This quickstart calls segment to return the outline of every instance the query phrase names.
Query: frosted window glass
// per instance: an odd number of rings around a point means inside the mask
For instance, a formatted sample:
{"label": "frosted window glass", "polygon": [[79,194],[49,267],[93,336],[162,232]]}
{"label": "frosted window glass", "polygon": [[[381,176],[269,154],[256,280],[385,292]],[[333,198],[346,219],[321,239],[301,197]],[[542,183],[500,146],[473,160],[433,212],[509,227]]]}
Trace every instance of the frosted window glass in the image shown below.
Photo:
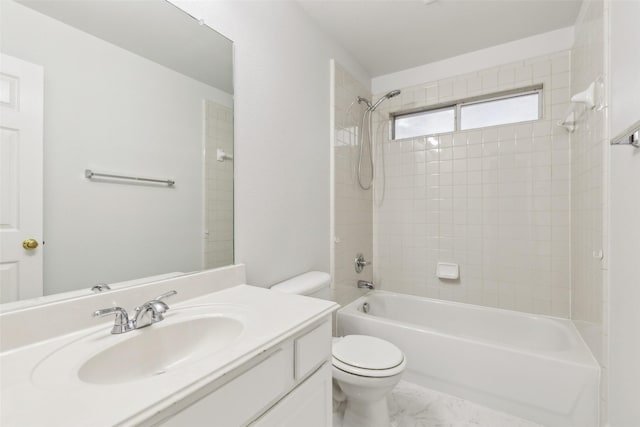
{"label": "frosted window glass", "polygon": [[461,105],[461,130],[513,123],[539,119],[539,93],[525,95],[471,104]]}
{"label": "frosted window glass", "polygon": [[455,110],[453,106],[449,108],[409,114],[394,117],[394,138],[399,139],[408,138],[423,135],[430,135],[440,133],[455,131]]}

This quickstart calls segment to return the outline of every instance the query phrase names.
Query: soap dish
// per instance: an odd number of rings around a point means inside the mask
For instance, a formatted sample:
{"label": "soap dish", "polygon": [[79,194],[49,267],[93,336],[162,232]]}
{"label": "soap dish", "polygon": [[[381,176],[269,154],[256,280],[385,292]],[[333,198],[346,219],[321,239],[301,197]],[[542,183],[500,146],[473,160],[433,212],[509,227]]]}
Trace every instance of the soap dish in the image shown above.
{"label": "soap dish", "polygon": [[437,277],[443,279],[448,279],[450,280],[459,278],[459,265],[454,263],[445,263],[439,262],[437,265]]}

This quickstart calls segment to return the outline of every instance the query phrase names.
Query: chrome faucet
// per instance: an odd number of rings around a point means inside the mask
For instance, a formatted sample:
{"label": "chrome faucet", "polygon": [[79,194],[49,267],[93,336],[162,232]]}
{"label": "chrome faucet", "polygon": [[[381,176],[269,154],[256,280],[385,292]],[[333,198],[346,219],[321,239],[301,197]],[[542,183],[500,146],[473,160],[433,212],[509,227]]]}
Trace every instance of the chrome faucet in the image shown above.
{"label": "chrome faucet", "polygon": [[358,280],[357,285],[358,288],[372,290],[374,289],[374,284],[371,282],[364,280]]}
{"label": "chrome faucet", "polygon": [[136,329],[140,329],[163,320],[165,313],[169,310],[169,306],[161,300],[177,294],[177,291],[173,290],[144,303],[140,306],[135,308],[135,314],[134,319],[130,320],[125,309],[118,307],[112,307],[95,311],[93,314],[94,317],[103,317],[111,314],[115,314],[115,322],[111,332],[113,334],[121,334]]}
{"label": "chrome faucet", "polygon": [[112,334],[119,334],[123,333],[128,332],[136,328],[135,321],[129,319],[126,310],[120,307],[111,307],[104,309],[98,310],[93,313],[93,317],[103,317],[111,314],[115,314],[115,322],[113,327],[111,331]]}
{"label": "chrome faucet", "polygon": [[90,289],[93,292],[97,293],[109,290],[111,290],[110,286],[105,283],[98,283]]}
{"label": "chrome faucet", "polygon": [[169,306],[161,300],[177,294],[177,291],[173,290],[159,296],[152,300],[146,302],[140,306],[135,308],[135,314],[134,321],[137,329],[145,327],[163,320],[164,318],[164,314],[169,310]]}

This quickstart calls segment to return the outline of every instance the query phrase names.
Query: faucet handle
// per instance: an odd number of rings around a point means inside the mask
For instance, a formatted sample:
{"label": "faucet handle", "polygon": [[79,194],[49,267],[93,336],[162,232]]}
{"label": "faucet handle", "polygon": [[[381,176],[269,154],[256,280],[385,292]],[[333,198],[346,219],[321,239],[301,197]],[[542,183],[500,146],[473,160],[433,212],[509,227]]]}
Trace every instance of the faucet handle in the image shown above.
{"label": "faucet handle", "polygon": [[162,299],[171,297],[177,294],[177,292],[176,290],[172,290],[160,295],[155,298],[156,301],[161,301]]}
{"label": "faucet handle", "polygon": [[133,322],[129,320],[126,310],[120,307],[111,307],[107,308],[98,310],[93,313],[93,317],[104,317],[115,313],[115,322],[111,332],[113,334],[118,334],[130,331],[131,330],[136,328]]}
{"label": "faucet handle", "polygon": [[364,267],[371,264],[371,261],[366,261],[362,253],[358,253],[354,261],[355,269],[356,273],[360,273],[363,271]]}
{"label": "faucet handle", "polygon": [[135,312],[134,323],[137,328],[142,328],[158,322],[164,320],[164,314],[169,310],[169,306],[162,300],[169,297],[176,295],[178,291],[172,290],[154,298],[135,308]]}

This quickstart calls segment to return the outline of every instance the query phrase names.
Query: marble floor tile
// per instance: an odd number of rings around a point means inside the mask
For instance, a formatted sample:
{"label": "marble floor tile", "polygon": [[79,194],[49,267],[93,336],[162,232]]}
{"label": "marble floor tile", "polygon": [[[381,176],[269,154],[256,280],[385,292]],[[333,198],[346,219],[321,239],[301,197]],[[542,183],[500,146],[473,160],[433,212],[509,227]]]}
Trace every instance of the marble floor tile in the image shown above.
{"label": "marble floor tile", "polygon": [[[422,387],[402,380],[392,392],[388,400],[392,427],[542,427],[538,424],[524,420],[459,398]],[[334,407],[333,427],[342,427],[341,416],[345,406],[341,404]]]}

